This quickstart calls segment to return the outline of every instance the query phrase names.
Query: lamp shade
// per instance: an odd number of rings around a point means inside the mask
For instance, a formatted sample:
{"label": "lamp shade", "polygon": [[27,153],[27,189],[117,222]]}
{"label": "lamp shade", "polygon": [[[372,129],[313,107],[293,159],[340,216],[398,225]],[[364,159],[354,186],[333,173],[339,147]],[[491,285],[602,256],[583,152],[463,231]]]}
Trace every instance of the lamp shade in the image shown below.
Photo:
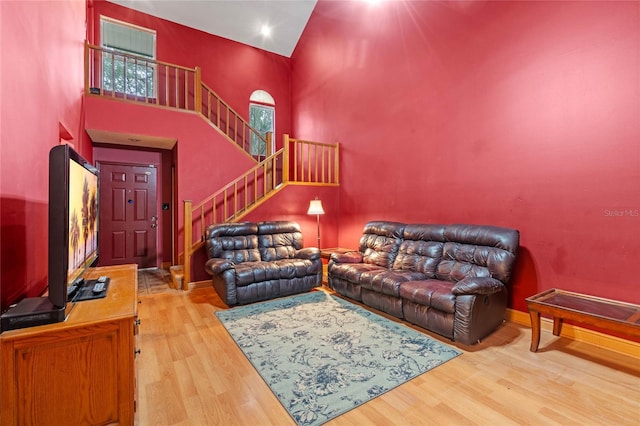
{"label": "lamp shade", "polygon": [[307,214],[316,214],[314,215],[324,214],[325,212],[322,205],[321,200],[317,199],[315,199],[310,201],[310,203]]}

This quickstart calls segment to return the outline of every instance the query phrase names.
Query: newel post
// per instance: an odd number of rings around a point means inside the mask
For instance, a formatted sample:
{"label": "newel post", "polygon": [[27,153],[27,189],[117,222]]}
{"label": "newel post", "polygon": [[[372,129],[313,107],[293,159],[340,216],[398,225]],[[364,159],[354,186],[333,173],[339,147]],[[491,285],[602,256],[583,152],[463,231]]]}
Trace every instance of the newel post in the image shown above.
{"label": "newel post", "polygon": [[192,200],[184,200],[184,225],[183,229],[184,241],[184,256],[183,273],[184,275],[182,285],[182,290],[187,290],[190,281],[191,267],[192,243]]}
{"label": "newel post", "polygon": [[283,183],[289,183],[289,171],[290,167],[289,158],[289,135],[284,133],[283,138],[284,148],[282,169],[283,171]]}
{"label": "newel post", "polygon": [[335,149],[335,161],[334,159],[335,169],[334,173],[335,175],[335,181],[334,183],[339,185],[339,161],[340,163],[339,156],[340,158],[339,153],[340,144],[336,142]]}
{"label": "newel post", "polygon": [[197,66],[195,68],[195,85],[194,89],[195,97],[195,103],[194,110],[199,113],[203,112],[202,111],[202,89],[201,68]]}
{"label": "newel post", "polygon": [[265,137],[266,142],[265,157],[269,157],[274,153],[272,141],[273,136],[272,132],[268,131],[270,132],[266,132]]}
{"label": "newel post", "polygon": [[89,45],[87,40],[85,40],[84,59],[84,82],[85,94],[88,94],[90,92],[89,87],[89,74],[90,70],[89,63],[90,59],[89,50]]}

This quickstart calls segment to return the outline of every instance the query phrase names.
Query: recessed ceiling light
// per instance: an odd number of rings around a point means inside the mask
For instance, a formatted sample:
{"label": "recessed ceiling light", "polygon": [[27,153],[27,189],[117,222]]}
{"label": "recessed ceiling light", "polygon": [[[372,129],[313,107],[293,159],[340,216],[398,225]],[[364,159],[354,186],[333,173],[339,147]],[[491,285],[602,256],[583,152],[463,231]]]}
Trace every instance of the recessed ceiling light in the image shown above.
{"label": "recessed ceiling light", "polygon": [[260,31],[263,36],[268,37],[271,35],[271,31],[272,31],[270,26],[265,24],[264,26],[263,24],[260,30]]}

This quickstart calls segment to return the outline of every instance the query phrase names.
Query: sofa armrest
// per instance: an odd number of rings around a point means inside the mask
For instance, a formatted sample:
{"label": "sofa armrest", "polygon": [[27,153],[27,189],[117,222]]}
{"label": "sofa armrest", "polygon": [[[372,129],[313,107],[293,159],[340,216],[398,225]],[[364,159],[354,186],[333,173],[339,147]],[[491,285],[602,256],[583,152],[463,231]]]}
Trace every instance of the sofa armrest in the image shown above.
{"label": "sofa armrest", "polygon": [[505,286],[502,282],[494,278],[488,277],[468,277],[461,280],[454,285],[451,292],[456,295],[489,294],[493,294],[498,292]]}
{"label": "sofa armrest", "polygon": [[221,274],[225,271],[230,269],[234,267],[234,263],[228,260],[220,258],[211,258],[206,262],[205,266],[205,270],[212,276]]}
{"label": "sofa armrest", "polygon": [[320,251],[318,248],[314,247],[307,247],[309,248],[304,248],[297,251],[295,257],[301,259],[311,260],[315,260],[320,259]]}
{"label": "sofa armrest", "polygon": [[335,252],[331,254],[330,260],[336,263],[363,263],[363,256],[361,252],[355,251],[350,251],[352,252],[340,253]]}

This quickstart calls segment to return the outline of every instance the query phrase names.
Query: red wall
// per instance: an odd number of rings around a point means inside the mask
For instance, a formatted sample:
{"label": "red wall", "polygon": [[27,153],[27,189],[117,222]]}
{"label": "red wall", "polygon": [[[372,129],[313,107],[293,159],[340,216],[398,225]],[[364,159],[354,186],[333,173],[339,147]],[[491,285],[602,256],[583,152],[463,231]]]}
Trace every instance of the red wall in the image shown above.
{"label": "red wall", "polygon": [[[248,117],[249,97],[254,90],[260,89],[268,91],[276,101],[276,148],[282,147],[282,134],[290,132],[291,121],[290,102],[290,62],[288,58],[218,37],[104,1],[90,1],[88,5],[90,41],[98,45],[100,14],[157,31],[157,60],[189,67],[199,66],[202,70],[202,80],[244,117]],[[252,165],[250,161],[201,119],[193,114],[179,113],[158,108],[144,107],[89,97],[86,103],[86,128],[116,132],[169,137],[178,139],[176,164],[177,180],[178,252],[182,252],[182,232],[183,200],[188,199],[196,203],[220,188],[245,171]],[[276,216],[284,219],[280,202],[270,202],[271,207],[262,207],[251,215],[256,220],[269,220]],[[306,207],[312,195],[301,195],[305,211],[301,223],[304,227],[311,218],[306,215]],[[337,232],[328,232],[326,242],[335,246],[337,239]],[[316,193],[314,189],[306,188],[295,192],[306,194]],[[307,239],[307,244],[314,243],[313,239]],[[126,155],[122,155],[121,161],[126,161]]]}
{"label": "red wall", "polygon": [[[323,217],[323,233],[328,245],[355,246],[366,220],[381,219],[415,222],[456,222],[487,223],[518,228],[522,235],[518,267],[513,282],[511,306],[524,311],[524,297],[555,286],[640,303],[633,266],[640,252],[640,2],[384,2],[372,7],[362,2],[319,1],[291,60],[100,1],[89,3],[89,33],[100,14],[158,30],[158,59],[202,68],[203,79],[240,112],[247,111],[249,94],[256,89],[268,90],[276,99],[278,134],[286,132],[303,139],[341,143],[341,185],[338,198],[329,193],[324,209],[338,208],[339,218]],[[0,165],[2,305],[19,296],[38,294],[46,284],[47,151],[58,142],[60,122],[69,130],[80,153],[92,161],[91,145],[83,131],[85,114],[88,128],[146,134],[177,137],[178,199],[197,199],[244,167],[242,157],[228,145],[218,144],[202,119],[190,114],[169,129],[163,110],[88,98],[83,113],[82,84],[85,4],[77,1],[37,2],[0,2],[2,40],[0,78],[2,87]],[[279,193],[265,209],[252,214],[251,220],[297,217],[302,223],[308,246],[314,235],[314,220],[304,212],[316,189],[296,189]]]}
{"label": "red wall", "polygon": [[[120,133],[177,139],[175,164],[177,177],[176,211],[178,243],[174,255],[183,251],[183,200],[191,200],[196,204],[246,171],[255,164],[248,156],[222,136],[199,115],[89,96],[86,100],[86,128]],[[337,245],[338,188],[327,187],[291,186],[278,194],[265,205],[252,212],[246,219],[255,221],[270,220],[295,220],[301,224],[306,246],[315,246],[317,229],[315,216],[307,216],[309,201],[317,196],[323,201],[326,213],[321,219],[322,247],[329,247]],[[146,162],[157,164],[159,153],[120,149],[114,146],[94,148],[94,160],[99,161],[109,161],[129,163]],[[194,265],[195,279],[204,280],[209,277],[198,273],[204,271],[203,265]],[[171,261],[169,253],[164,251],[163,261]],[[166,165],[160,165],[160,174],[166,175]],[[166,227],[162,232],[166,241]],[[166,189],[163,182],[162,191]]]}
{"label": "red wall", "polygon": [[291,117],[290,104],[290,62],[288,58],[258,49],[177,24],[105,1],[100,0],[89,2],[90,24],[90,41],[99,46],[100,29],[99,24],[101,15],[151,29],[157,31],[157,60],[192,68],[198,66],[202,69],[202,81],[215,91],[236,111],[247,120],[248,117],[249,99],[252,92],[259,89],[265,90],[272,95],[276,103],[276,143],[279,148],[282,144],[282,134],[290,132]]}
{"label": "red wall", "polygon": [[6,307],[20,298],[37,296],[46,288],[48,257],[47,239],[48,207],[48,156],[50,148],[60,143],[60,123],[70,134],[75,147],[88,161],[92,159],[90,143],[83,129],[81,113],[83,88],[83,41],[85,34],[85,3],[76,1],[35,2],[19,1],[1,1],[0,6],[0,95],[0,290],[1,308]]}
{"label": "red wall", "polygon": [[511,307],[526,311],[524,298],[545,289],[557,287],[640,303],[635,264],[640,258],[640,2],[385,2],[373,7],[363,2],[340,2],[320,0],[292,57],[292,91],[293,133],[299,138],[342,142],[339,245],[355,247],[365,221],[377,219],[430,223],[483,223],[516,228],[521,232],[521,250],[512,288]]}
{"label": "red wall", "polygon": [[[191,200],[196,204],[243,173],[255,164],[246,154],[227,140],[203,118],[197,114],[174,111],[167,109],[110,100],[97,97],[87,97],[86,102],[86,128],[103,130],[111,132],[177,139],[176,158],[177,201],[178,237],[179,244],[177,250],[182,251],[183,200]],[[124,152],[110,154],[110,161],[130,162],[130,155]]]}

